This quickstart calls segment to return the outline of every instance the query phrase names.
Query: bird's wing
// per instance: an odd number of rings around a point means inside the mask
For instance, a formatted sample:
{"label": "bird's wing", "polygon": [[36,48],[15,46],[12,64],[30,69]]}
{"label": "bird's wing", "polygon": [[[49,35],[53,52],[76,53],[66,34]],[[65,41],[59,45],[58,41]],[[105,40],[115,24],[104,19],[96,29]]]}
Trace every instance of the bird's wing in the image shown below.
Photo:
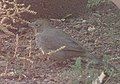
{"label": "bird's wing", "polygon": [[83,49],[79,43],[80,42],[78,42],[73,38],[72,37],[61,30],[62,31],[58,30],[60,31],[57,31],[57,33],[59,37],[59,38],[62,42],[62,44],[63,42],[65,46],[66,44],[66,48],[64,49],[69,50],[71,50],[74,51],[72,50],[77,51],[82,51],[82,49]]}
{"label": "bird's wing", "polygon": [[58,49],[63,46],[65,46],[64,50],[69,51],[83,51],[82,47],[80,46],[79,45],[74,39],[62,31],[58,30],[57,30],[50,32],[51,31],[47,32],[44,32],[44,34],[41,34],[41,36],[38,35],[36,38],[36,39],[38,42],[37,41],[38,44],[36,45],[43,46],[41,47],[45,50],[43,51],[48,50],[54,50]]}

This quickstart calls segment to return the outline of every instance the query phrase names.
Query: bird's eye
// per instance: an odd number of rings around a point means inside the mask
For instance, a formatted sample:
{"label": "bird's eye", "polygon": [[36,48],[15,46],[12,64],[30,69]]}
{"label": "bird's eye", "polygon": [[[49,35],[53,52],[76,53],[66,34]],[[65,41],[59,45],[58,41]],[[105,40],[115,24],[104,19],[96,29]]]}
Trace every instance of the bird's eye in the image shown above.
{"label": "bird's eye", "polygon": [[40,24],[36,24],[36,26],[42,26]]}

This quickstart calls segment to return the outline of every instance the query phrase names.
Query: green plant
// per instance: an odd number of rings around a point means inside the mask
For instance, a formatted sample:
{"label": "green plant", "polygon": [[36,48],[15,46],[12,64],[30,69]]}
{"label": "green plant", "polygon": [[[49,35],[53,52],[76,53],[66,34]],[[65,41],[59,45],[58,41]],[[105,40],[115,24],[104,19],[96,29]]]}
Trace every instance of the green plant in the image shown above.
{"label": "green plant", "polygon": [[[116,71],[114,67],[110,65],[109,61],[110,62],[112,60],[109,55],[105,55],[103,59],[103,62],[99,62],[98,60],[94,59],[93,59],[87,63],[86,67],[84,68],[83,68],[81,60],[81,58],[78,58],[75,63],[75,64],[71,66],[71,68],[62,72],[62,78],[66,79],[64,78],[66,78],[70,80],[72,80],[72,84],[79,84],[80,81],[84,81],[85,84],[90,84],[98,78],[101,74],[101,72],[104,72],[105,77],[107,77],[107,78],[105,81],[103,78],[103,82],[107,82],[110,78],[115,76],[119,74],[120,74],[119,72],[118,74],[119,70],[116,74],[115,70]],[[120,58],[116,58],[114,59],[118,59]]]}
{"label": "green plant", "polygon": [[88,0],[88,4],[87,5],[88,7],[92,7],[97,5],[103,1],[104,0]]}
{"label": "green plant", "polygon": [[72,80],[72,84],[79,84],[79,80],[81,79],[83,69],[81,63],[81,58],[77,58],[77,59],[74,65],[73,64],[69,70],[67,70],[63,71],[61,75],[63,79],[64,78],[68,78],[67,77],[71,80]]}

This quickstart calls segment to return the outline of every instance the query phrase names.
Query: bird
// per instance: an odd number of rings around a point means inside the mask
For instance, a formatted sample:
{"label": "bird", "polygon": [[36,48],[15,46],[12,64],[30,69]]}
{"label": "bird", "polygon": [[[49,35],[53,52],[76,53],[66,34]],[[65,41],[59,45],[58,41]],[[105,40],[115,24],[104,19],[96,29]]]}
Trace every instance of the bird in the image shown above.
{"label": "bird", "polygon": [[81,46],[79,42],[76,41],[76,40],[66,33],[61,29],[60,29],[53,27],[54,26],[50,24],[49,20],[45,19],[39,19],[37,20],[28,24],[30,25],[28,26],[33,27],[41,30],[39,31],[41,32],[38,32],[35,38],[36,45],[37,45],[39,49],[42,49],[44,53],[48,53],[52,52],[53,53],[48,55],[50,55],[49,58],[53,60],[59,61],[63,61],[69,59],[77,57],[84,57],[85,55],[85,49]]}

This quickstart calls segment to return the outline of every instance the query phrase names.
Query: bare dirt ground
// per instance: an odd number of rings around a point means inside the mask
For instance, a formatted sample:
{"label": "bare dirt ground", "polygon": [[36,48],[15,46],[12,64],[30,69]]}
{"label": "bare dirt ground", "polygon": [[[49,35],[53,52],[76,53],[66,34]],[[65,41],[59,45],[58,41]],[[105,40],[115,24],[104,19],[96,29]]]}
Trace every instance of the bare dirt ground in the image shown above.
{"label": "bare dirt ground", "polygon": [[[35,40],[35,29],[31,28],[20,28],[18,37],[17,39],[17,35],[15,36],[9,36],[1,32],[0,35],[0,75],[1,73],[0,80],[0,84],[86,84],[85,80],[86,81],[88,81],[87,84],[91,84],[91,80],[93,80],[96,76],[100,75],[101,71],[105,71],[107,72],[109,76],[105,84],[120,84],[120,71],[119,73],[120,67],[120,37],[120,10],[116,8],[113,4],[109,3],[102,3],[102,4],[94,8],[93,8],[92,12],[89,12],[87,17],[83,19],[81,17],[77,18],[68,19],[64,22],[54,21],[50,22],[57,28],[61,28],[62,29],[74,38],[80,42],[86,49],[87,53],[87,57],[88,57],[90,61],[96,60],[100,60],[101,62],[107,60],[112,65],[107,67],[106,63],[103,63],[100,67],[100,64],[96,65],[93,65],[92,68],[87,69],[88,73],[86,74],[82,74],[82,77],[77,71],[71,70],[71,66],[73,65],[75,61],[69,61],[63,65],[52,66],[48,67],[49,63],[41,59],[42,58],[43,58],[42,54],[38,48],[36,47]],[[87,58],[86,57],[86,61],[84,65],[87,65],[89,62]],[[74,75],[74,72],[78,74]],[[15,58],[13,57],[16,56]],[[84,67],[83,70],[85,69]],[[92,79],[90,78],[93,77]]]}

